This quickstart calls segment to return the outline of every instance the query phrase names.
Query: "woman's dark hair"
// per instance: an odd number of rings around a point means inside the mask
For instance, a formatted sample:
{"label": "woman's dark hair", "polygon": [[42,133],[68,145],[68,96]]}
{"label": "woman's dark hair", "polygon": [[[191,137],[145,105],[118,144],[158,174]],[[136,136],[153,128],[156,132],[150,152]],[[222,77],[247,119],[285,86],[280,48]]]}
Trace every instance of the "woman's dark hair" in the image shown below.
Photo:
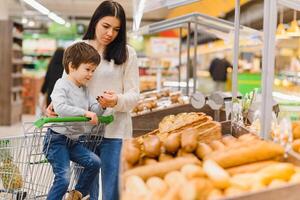
{"label": "woman's dark hair", "polygon": [[83,40],[91,40],[95,39],[95,31],[98,21],[104,17],[108,16],[112,16],[118,18],[120,21],[120,28],[117,37],[109,44],[107,46],[103,53],[104,59],[109,61],[112,59],[114,60],[115,64],[119,65],[125,63],[128,57],[128,54],[126,44],[127,44],[126,39],[126,18],[124,10],[122,6],[118,3],[114,1],[104,1],[98,6],[93,15],[90,21],[87,31],[83,37]]}
{"label": "woman's dark hair", "polygon": [[50,96],[53,90],[55,84],[58,79],[62,76],[64,68],[63,66],[63,62],[64,48],[58,47],[55,51],[49,63],[43,85],[42,86],[41,91],[42,93],[47,95],[47,106],[51,103],[51,99]]}

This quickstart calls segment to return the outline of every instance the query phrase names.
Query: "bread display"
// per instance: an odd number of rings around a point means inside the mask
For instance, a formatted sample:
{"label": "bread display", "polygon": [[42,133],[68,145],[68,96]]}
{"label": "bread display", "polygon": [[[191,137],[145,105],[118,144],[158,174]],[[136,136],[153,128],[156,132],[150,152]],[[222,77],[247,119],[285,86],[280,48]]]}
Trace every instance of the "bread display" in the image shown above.
{"label": "bread display", "polygon": [[167,89],[163,89],[160,91],[154,91],[146,92],[141,94],[140,100],[137,105],[133,108],[132,113],[134,115],[138,115],[153,111],[154,110],[159,110],[178,105],[186,104],[190,102],[189,101],[188,98],[182,95],[181,91],[177,91],[173,92],[166,88]]}
{"label": "bread display", "polygon": [[[300,184],[300,169],[293,164],[286,162],[282,162],[284,150],[280,145],[269,141],[264,141],[254,134],[244,134],[239,137],[234,137],[230,135],[222,136],[220,123],[214,121],[203,113],[180,113],[182,114],[166,116],[160,123],[158,129],[140,137],[125,141],[122,149],[121,182],[121,199],[126,199],[181,200],[198,199],[202,200],[225,199],[229,198],[238,199],[240,195],[267,189],[272,191],[278,188],[286,187],[293,183]],[[298,148],[297,144],[295,142],[293,148]],[[129,153],[125,151],[132,151]]]}

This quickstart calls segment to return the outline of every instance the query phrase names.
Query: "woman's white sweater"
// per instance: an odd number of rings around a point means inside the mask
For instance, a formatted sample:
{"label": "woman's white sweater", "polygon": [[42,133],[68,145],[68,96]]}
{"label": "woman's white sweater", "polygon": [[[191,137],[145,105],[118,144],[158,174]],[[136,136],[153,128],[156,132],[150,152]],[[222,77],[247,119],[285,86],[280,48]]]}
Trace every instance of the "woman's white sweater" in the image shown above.
{"label": "woman's white sweater", "polygon": [[88,84],[88,88],[91,95],[96,97],[101,95],[104,91],[109,90],[113,91],[117,93],[118,99],[117,105],[113,108],[107,108],[106,114],[113,113],[114,117],[114,122],[110,124],[106,127],[105,134],[105,138],[128,138],[132,137],[132,122],[131,117],[129,113],[137,103],[139,99],[139,73],[137,63],[137,58],[135,50],[132,47],[128,46],[128,58],[127,62],[122,65],[116,65],[113,61],[109,62],[101,58],[101,62],[95,71],[92,80]]}

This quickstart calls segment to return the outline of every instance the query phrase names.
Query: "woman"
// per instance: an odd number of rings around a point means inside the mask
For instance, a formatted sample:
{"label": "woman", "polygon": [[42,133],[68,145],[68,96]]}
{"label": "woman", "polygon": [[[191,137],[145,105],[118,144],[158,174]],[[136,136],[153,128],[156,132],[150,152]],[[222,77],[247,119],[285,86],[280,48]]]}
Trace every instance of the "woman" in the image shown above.
{"label": "woman", "polygon": [[[112,112],[115,118],[114,122],[107,126],[105,132],[103,140],[96,150],[101,160],[102,200],[115,200],[119,199],[118,186],[119,160],[122,143],[122,139],[132,137],[132,126],[131,117],[129,112],[137,103],[139,99],[139,77],[137,63],[137,58],[134,49],[126,44],[126,18],[124,10],[120,4],[114,1],[103,1],[95,11],[91,19],[86,33],[82,39],[94,47],[98,51],[101,56],[101,63],[97,68],[91,81],[88,86],[91,94],[95,97],[100,94],[99,102],[103,107],[107,108],[107,112]],[[90,200],[94,200],[98,199],[99,189],[98,179],[96,179],[90,194]],[[48,113],[50,114],[50,108],[49,106]]]}

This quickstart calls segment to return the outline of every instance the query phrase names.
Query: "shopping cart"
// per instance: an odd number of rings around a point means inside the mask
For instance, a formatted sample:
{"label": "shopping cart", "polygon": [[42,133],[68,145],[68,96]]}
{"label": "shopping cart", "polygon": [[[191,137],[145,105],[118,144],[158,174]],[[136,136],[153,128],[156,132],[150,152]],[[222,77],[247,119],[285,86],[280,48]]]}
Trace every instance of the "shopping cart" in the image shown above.
{"label": "shopping cart", "polygon": [[[0,138],[0,200],[28,200],[45,199],[52,184],[54,176],[51,166],[48,162],[43,152],[43,141],[48,128],[59,127],[78,126],[84,126],[88,130],[85,134],[84,145],[93,151],[101,141],[102,137],[102,131],[99,133],[103,126],[112,122],[114,117],[111,115],[109,116],[99,116],[99,126],[93,126],[88,122],[90,118],[83,117],[43,118],[33,123],[24,123],[23,127],[24,135],[16,137],[4,138]],[[69,187],[69,191],[75,188],[74,187],[82,170],[82,168],[74,163],[71,163],[71,178]]]}

